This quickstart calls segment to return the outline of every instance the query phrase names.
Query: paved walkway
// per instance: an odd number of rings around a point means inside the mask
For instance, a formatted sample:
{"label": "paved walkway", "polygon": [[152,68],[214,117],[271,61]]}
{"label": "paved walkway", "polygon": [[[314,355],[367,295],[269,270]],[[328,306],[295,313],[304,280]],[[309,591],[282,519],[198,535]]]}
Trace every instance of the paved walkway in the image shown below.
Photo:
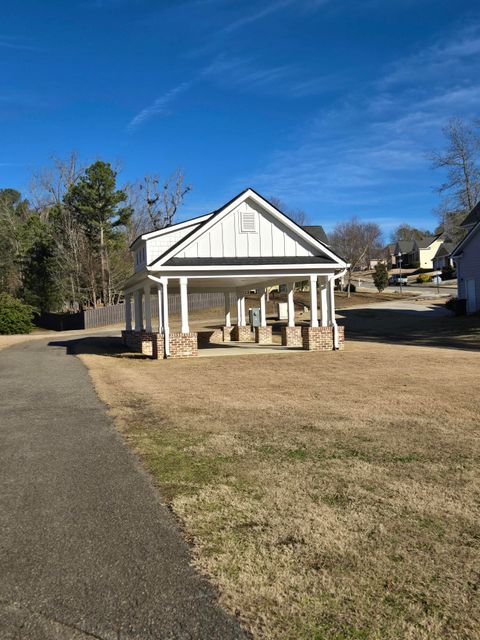
{"label": "paved walkway", "polygon": [[93,390],[86,370],[78,359],[65,353],[65,348],[49,346],[47,340],[32,340],[0,352],[0,639],[81,640],[87,639],[226,640],[244,637],[237,624],[216,605],[213,590],[189,565],[189,552],[169,511],[159,502],[156,491],[112,425]]}

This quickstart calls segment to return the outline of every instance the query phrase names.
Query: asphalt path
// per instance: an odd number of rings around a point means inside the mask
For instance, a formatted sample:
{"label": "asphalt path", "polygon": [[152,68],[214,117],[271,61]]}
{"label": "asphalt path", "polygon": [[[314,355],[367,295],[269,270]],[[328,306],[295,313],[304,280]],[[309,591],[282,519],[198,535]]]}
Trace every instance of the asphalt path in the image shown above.
{"label": "asphalt path", "polygon": [[46,339],[36,339],[2,350],[0,357],[0,639],[5,640],[83,640],[90,638],[105,640],[155,639],[160,640],[227,640],[245,637],[236,621],[217,606],[215,590],[191,567],[189,550],[172,515],[160,501],[156,490],[113,426],[91,385],[87,371],[79,359],[67,354],[65,347],[49,345]]}

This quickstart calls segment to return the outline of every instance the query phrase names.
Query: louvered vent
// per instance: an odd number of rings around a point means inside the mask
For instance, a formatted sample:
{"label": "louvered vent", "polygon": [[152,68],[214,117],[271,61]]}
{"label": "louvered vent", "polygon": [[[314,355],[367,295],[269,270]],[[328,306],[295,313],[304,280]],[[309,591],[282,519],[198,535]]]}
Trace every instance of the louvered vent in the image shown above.
{"label": "louvered vent", "polygon": [[241,231],[244,233],[256,233],[257,230],[256,225],[256,213],[253,211],[245,211],[241,213]]}

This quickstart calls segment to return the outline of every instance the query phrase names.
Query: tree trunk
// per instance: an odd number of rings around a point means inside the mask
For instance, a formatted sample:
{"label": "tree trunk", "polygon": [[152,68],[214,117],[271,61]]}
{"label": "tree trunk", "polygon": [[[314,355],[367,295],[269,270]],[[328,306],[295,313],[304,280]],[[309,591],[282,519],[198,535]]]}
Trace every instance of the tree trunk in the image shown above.
{"label": "tree trunk", "polygon": [[100,226],[100,250],[101,272],[102,298],[102,300],[105,307],[108,303],[109,296],[108,283],[108,271],[106,261],[106,248],[104,242],[104,231],[103,226]]}

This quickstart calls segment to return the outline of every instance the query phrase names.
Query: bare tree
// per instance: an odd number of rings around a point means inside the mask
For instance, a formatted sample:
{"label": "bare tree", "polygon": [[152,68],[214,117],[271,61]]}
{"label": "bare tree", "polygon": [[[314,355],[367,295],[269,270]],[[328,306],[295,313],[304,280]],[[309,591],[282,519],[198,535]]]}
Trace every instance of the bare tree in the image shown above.
{"label": "bare tree", "polygon": [[442,130],[446,140],[446,147],[440,151],[434,151],[431,156],[432,167],[443,170],[446,174],[446,180],[438,188],[438,192],[443,194],[444,198],[437,212],[440,219],[442,230],[446,230],[450,227],[457,227],[468,212],[476,205],[480,198],[480,168],[479,164],[480,142],[480,136],[476,130],[458,118],[452,118]]}
{"label": "bare tree", "polygon": [[78,224],[73,213],[64,203],[65,194],[78,180],[85,168],[79,163],[77,152],[72,152],[64,159],[53,155],[50,165],[34,173],[30,182],[30,192],[32,201],[41,219],[49,224],[54,230],[52,234],[55,242],[58,265],[58,276],[63,294],[65,306],[73,310],[96,303],[97,295],[93,256],[90,255],[84,231]]}
{"label": "bare tree", "polygon": [[330,238],[332,248],[350,264],[347,273],[347,285],[348,297],[350,297],[351,283],[353,272],[368,265],[371,259],[378,256],[382,249],[381,241],[382,235],[380,227],[374,223],[364,223],[354,216],[351,220],[339,223],[336,225]]}
{"label": "bare tree", "polygon": [[30,196],[34,207],[36,208],[43,220],[47,220],[54,207],[61,207],[63,204],[63,199],[66,193],[72,185],[76,183],[78,179],[85,169],[79,162],[77,153],[73,151],[64,159],[57,156],[52,156],[51,161],[51,165],[33,173],[30,183]]}
{"label": "bare tree", "polygon": [[276,208],[290,218],[300,226],[307,224],[307,217],[304,211],[300,209],[292,209],[287,206],[281,199],[275,196],[269,197],[269,202]]}
{"label": "bare tree", "polygon": [[151,230],[158,230],[171,225],[186,195],[192,189],[191,185],[185,183],[185,178],[182,170],[178,169],[163,182],[158,176],[154,175],[145,176],[143,180],[129,189],[130,197],[134,202],[135,217],[143,226],[147,220]]}

